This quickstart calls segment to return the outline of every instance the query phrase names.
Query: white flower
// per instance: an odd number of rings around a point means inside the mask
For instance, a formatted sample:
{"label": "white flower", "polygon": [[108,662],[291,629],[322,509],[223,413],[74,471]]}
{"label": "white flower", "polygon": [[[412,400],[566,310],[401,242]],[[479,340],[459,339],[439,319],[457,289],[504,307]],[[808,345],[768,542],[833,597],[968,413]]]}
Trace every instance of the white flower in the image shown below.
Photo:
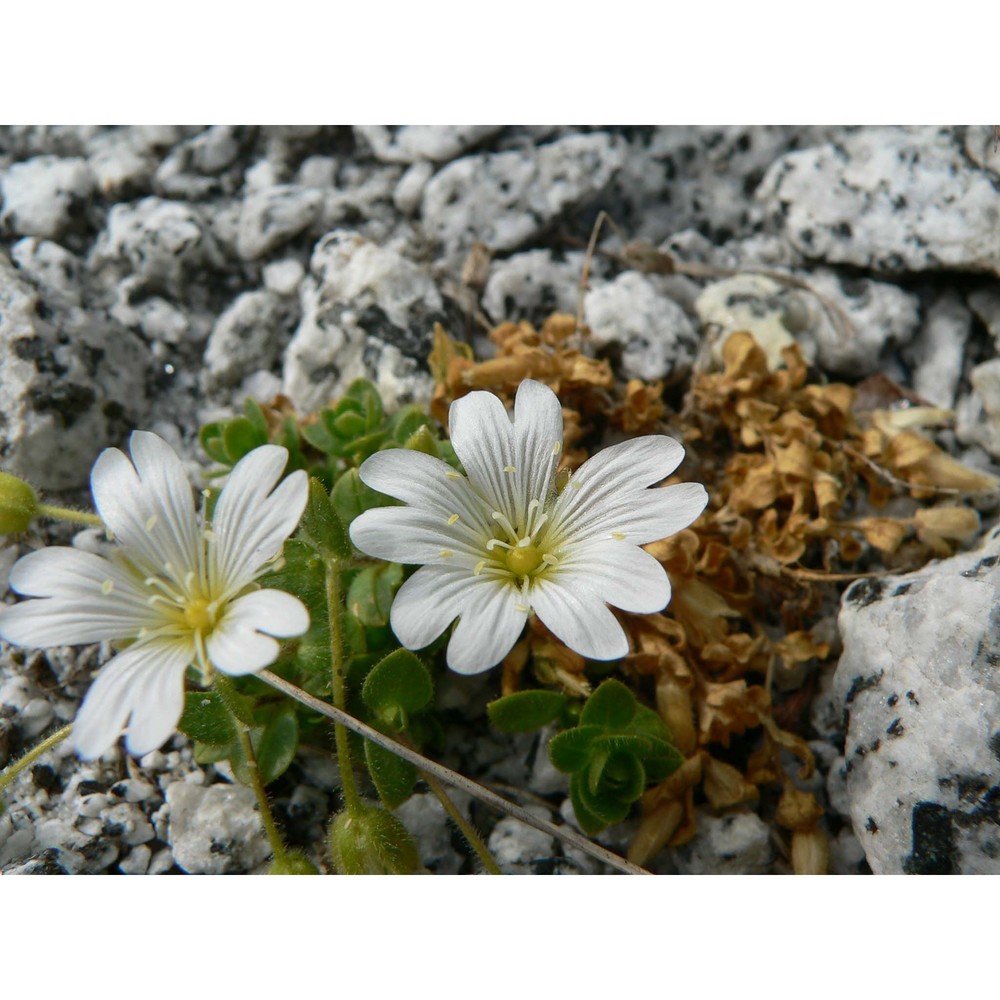
{"label": "white flower", "polygon": [[452,403],[449,416],[451,442],[468,475],[464,477],[438,459],[414,450],[396,449],[375,453],[359,468],[366,485],[405,502],[408,506],[375,508],[362,513],[350,526],[351,541],[362,551],[381,559],[424,565],[400,587],[391,610],[391,626],[404,647],[424,648],[459,617],[446,653],[450,668],[464,674],[478,673],[498,663],[515,644],[531,611],[565,644],[590,659],[613,660],[628,653],[627,636],[607,605],[638,613],[658,612],[668,604],[672,590],[664,568],[639,546],[670,535],[694,522],[709,499],[703,486],[693,483],[650,489],[677,468],[685,452],[678,442],[666,436],[645,436],[606,448],[584,463],[561,492],[557,492],[555,474],[563,439],[563,415],[557,396],[544,384],[526,379],[517,390],[513,423],[497,395],[476,391]]}
{"label": "white flower", "polygon": [[67,547],[44,548],[20,558],[10,573],[10,587],[35,598],[0,610],[0,638],[31,648],[134,639],[102,668],[86,695],[73,727],[74,746],[84,759],[99,756],[114,744],[127,720],[127,748],[138,756],[157,748],[174,732],[184,706],[184,675],[189,664],[199,666],[206,681],[214,667],[231,676],[255,672],[274,662],[280,647],[274,638],[300,635],[309,627],[308,611],[296,597],[275,589],[256,589],[254,582],[278,554],[301,517],[308,495],[308,478],[303,471],[294,472],[275,488],[288,460],[286,449],[270,445],[257,448],[236,464],[216,504],[210,526],[196,516],[191,487],[180,460],[168,444],[154,433],[135,431],[130,438],[131,461],[118,449],[105,449],[92,469],[91,484],[97,510],[119,544],[112,559]]}

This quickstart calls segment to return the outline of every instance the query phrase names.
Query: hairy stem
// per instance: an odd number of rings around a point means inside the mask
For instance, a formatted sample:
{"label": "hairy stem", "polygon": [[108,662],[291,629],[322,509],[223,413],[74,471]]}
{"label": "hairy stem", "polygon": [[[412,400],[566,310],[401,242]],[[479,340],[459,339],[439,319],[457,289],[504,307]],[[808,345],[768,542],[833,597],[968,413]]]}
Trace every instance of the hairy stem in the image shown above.
{"label": "hairy stem", "polygon": [[631,863],[566,826],[558,826],[536,816],[480,784],[408,748],[343,711],[313,696],[268,670],[257,673],[258,678],[297,701],[415,765],[419,769],[428,773],[446,784],[464,791],[497,810],[581,850],[598,860],[628,874],[651,874],[646,870]]}
{"label": "hairy stem", "polygon": [[44,503],[38,503],[38,515],[55,520],[62,520],[89,526],[103,527],[104,523],[98,515]]}
{"label": "hairy stem", "polygon": [[438,799],[449,816],[458,828],[467,842],[474,850],[487,873],[493,875],[502,875],[501,870],[484,842],[474,827],[462,814],[460,810],[448,795],[446,790],[436,778],[425,770],[420,771],[421,776]]}
{"label": "hairy stem", "polygon": [[[340,567],[337,559],[329,558],[326,567],[326,594],[329,625],[333,701],[336,707],[342,711],[346,710],[346,687],[343,669],[343,643],[341,623]],[[355,781],[349,743],[348,730],[342,725],[335,722],[335,742],[341,778],[345,808],[350,815],[360,812],[361,801]]]}
{"label": "hairy stem", "polygon": [[72,729],[72,725],[66,725],[47,737],[0,773],[0,793],[25,769],[34,763],[38,758],[68,737]]}

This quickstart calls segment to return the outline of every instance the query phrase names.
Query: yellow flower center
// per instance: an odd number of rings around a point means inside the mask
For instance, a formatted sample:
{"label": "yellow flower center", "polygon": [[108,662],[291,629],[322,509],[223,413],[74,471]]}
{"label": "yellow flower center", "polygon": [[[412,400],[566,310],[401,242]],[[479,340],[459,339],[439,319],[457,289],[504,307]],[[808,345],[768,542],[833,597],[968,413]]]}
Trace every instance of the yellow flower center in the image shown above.
{"label": "yellow flower center", "polygon": [[520,545],[506,550],[506,563],[509,570],[519,576],[527,576],[537,569],[542,563],[542,555],[536,546],[530,544],[525,546]]}
{"label": "yellow flower center", "polygon": [[193,630],[204,634],[211,630],[216,621],[216,609],[213,603],[203,598],[197,598],[186,603],[183,614],[184,622]]}

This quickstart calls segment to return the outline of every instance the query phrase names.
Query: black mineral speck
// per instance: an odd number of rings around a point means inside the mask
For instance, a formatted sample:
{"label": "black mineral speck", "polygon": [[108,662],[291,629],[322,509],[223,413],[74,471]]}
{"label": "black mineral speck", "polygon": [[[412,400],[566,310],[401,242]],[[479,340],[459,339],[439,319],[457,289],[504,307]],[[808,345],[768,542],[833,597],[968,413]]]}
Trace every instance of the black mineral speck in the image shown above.
{"label": "black mineral speck", "polygon": [[905,731],[905,727],[901,724],[901,720],[898,716],[889,726],[886,731],[887,735],[892,738],[898,738],[902,736]]}
{"label": "black mineral speck", "polygon": [[887,699],[887,707],[893,707],[897,704],[899,699],[898,695],[894,694]]}
{"label": "black mineral speck", "polygon": [[882,670],[877,673],[864,678],[859,674],[853,679],[845,698],[845,702],[849,704],[853,703],[858,694],[876,687],[882,680],[884,673]]}
{"label": "black mineral speck", "polygon": [[36,788],[48,791],[55,786],[57,779],[54,769],[49,765],[45,764],[37,765],[32,768],[32,780]]}
{"label": "black mineral speck", "polygon": [[988,746],[991,752],[1000,763],[1000,729],[988,739]]}
{"label": "black mineral speck", "polygon": [[845,601],[859,607],[866,607],[878,600],[882,596],[885,585],[876,578],[860,579],[848,589],[845,595]]}
{"label": "black mineral speck", "polygon": [[869,833],[875,834],[879,832],[879,827],[873,817],[869,816],[866,821],[865,828]]}
{"label": "black mineral speck", "polygon": [[105,786],[100,782],[92,779],[85,779],[80,781],[77,787],[77,793],[82,796],[106,792]]}
{"label": "black mineral speck", "polygon": [[950,811],[938,803],[922,801],[913,806],[912,821],[913,848],[911,854],[903,860],[903,870],[908,874],[956,874],[958,870],[953,826]]}

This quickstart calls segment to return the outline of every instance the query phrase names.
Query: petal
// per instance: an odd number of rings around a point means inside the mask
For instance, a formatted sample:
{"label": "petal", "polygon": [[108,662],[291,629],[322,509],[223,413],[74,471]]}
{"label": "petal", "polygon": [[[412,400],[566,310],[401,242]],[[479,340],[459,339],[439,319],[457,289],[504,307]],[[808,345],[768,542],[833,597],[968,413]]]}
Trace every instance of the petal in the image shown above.
{"label": "petal", "polygon": [[411,564],[451,562],[458,557],[463,565],[472,566],[485,556],[485,541],[480,534],[465,526],[460,521],[450,526],[443,514],[434,514],[408,507],[381,507],[364,511],[352,521],[349,531],[353,544],[368,555],[394,562]]}
{"label": "petal", "polygon": [[441,634],[459,614],[463,595],[476,579],[468,568],[442,565],[424,566],[406,580],[397,592],[391,608],[390,623],[394,633],[403,645],[411,649],[423,649]]}
{"label": "petal", "polygon": [[515,468],[517,460],[513,425],[501,400],[494,394],[482,391],[474,391],[452,403],[449,412],[449,428],[450,440],[475,490],[492,509],[501,511],[512,521],[518,520],[518,502],[512,477],[504,469]]}
{"label": "petal", "polygon": [[73,725],[72,736],[77,753],[84,759],[95,759],[113,746],[131,714],[128,747],[131,752],[141,755],[159,747],[174,731],[182,713],[184,671],[192,659],[193,649],[189,643],[175,640],[153,640],[145,643],[138,643],[116,656],[102,668],[87,693]]}
{"label": "petal", "polygon": [[563,560],[555,570],[547,575],[567,587],[583,587],[603,601],[623,610],[635,613],[649,614],[662,610],[669,602],[671,594],[670,583],[665,570],[653,556],[627,541],[613,540],[601,540],[573,548],[570,557]]}
{"label": "petal", "polygon": [[288,451],[280,446],[264,445],[253,450],[237,463],[220,495],[213,514],[211,530],[213,540],[210,550],[210,571],[213,575],[213,588],[228,593],[238,592],[257,577],[266,563],[279,554],[286,539],[295,529],[302,515],[308,496],[308,475],[302,470],[295,471],[276,487],[288,461]]}
{"label": "petal", "polygon": [[213,665],[227,674],[238,675],[256,672],[271,664],[278,656],[281,647],[271,636],[283,637],[301,635],[309,628],[309,612],[298,598],[279,590],[269,589],[249,593],[232,602],[206,641],[207,654]]}
{"label": "petal", "polygon": [[118,449],[106,449],[99,457],[91,472],[91,486],[96,506],[103,520],[131,559],[147,573],[162,574],[168,563],[173,569],[173,575],[179,579],[197,566],[198,532],[191,486],[180,459],[164,440],[151,432],[135,431],[130,438],[131,461]]}
{"label": "petal", "polygon": [[514,586],[494,579],[472,577],[473,582],[464,593],[458,622],[447,647],[447,663],[450,669],[466,675],[481,673],[499,663],[510,651],[520,636],[528,616],[528,609],[520,603],[520,593]]}
{"label": "petal", "polygon": [[143,627],[155,627],[159,619],[147,600],[147,595],[121,567],[97,555],[68,547],[49,547],[28,554],[16,563],[10,574],[10,586],[17,591],[37,598],[0,609],[0,636],[9,642],[30,647],[48,647],[136,637]]}
{"label": "petal", "polygon": [[[533,380],[524,380],[518,388],[515,403],[514,420],[516,484],[519,502],[524,508],[531,499],[546,500],[553,487],[554,477],[563,443],[563,418],[562,409],[557,396],[548,386]],[[519,508],[518,516],[523,525],[524,510]]]}
{"label": "petal", "polygon": [[618,494],[605,492],[586,507],[577,506],[568,516],[564,513],[561,519],[554,515],[554,524],[549,536],[552,544],[560,544],[566,541],[581,542],[622,535],[629,542],[639,545],[665,538],[687,527],[700,516],[708,503],[708,493],[700,483],[685,483]]}
{"label": "petal", "polygon": [[586,657],[597,660],[616,660],[628,653],[628,640],[620,624],[601,599],[585,587],[567,586],[557,579],[545,578],[534,582],[530,593],[531,603],[543,623],[567,646]]}

